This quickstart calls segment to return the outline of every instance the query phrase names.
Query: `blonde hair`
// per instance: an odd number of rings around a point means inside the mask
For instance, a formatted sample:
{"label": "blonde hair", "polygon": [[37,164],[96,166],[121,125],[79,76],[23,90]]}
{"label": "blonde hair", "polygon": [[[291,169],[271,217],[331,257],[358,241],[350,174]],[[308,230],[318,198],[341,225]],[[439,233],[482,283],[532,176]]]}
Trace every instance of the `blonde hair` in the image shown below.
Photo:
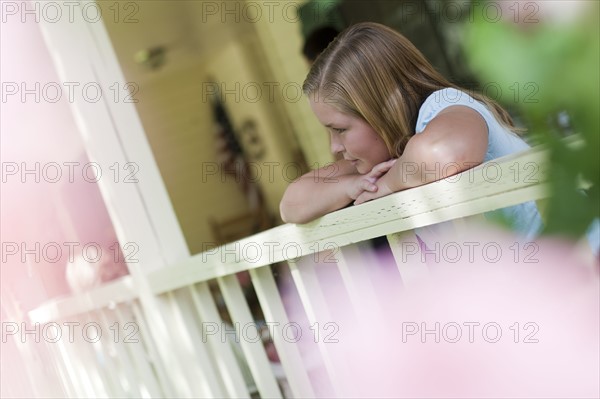
{"label": "blonde hair", "polygon": [[[339,35],[316,60],[312,66],[303,85],[303,92],[317,101],[323,101],[329,103],[341,112],[362,118],[381,136],[391,154],[396,157],[402,155],[407,142],[414,133],[419,110],[426,98],[435,91],[446,88],[462,89],[451,83],[435,70],[418,49],[406,38],[392,29],[376,23],[366,22],[351,26]],[[478,93],[468,93],[475,99],[486,105],[496,118],[511,130],[516,131],[512,120],[508,113],[494,101]]]}

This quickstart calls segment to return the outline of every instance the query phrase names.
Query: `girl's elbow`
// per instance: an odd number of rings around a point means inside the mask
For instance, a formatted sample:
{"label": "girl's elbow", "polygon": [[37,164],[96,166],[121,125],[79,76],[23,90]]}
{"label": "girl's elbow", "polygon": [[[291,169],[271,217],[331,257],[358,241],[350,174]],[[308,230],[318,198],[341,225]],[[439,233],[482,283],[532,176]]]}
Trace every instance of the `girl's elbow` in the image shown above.
{"label": "girl's elbow", "polygon": [[293,210],[294,207],[284,201],[281,201],[280,206],[280,216],[283,222],[286,223],[301,223],[301,222],[294,211]]}
{"label": "girl's elbow", "polygon": [[313,218],[309,215],[302,211],[303,207],[294,205],[284,201],[280,202],[280,216],[283,222],[286,223],[302,224],[310,222]]}
{"label": "girl's elbow", "polygon": [[290,200],[292,197],[289,192],[290,188],[289,186],[284,193],[279,205],[280,216],[282,221],[285,223],[292,223],[291,218],[291,214],[294,212],[291,212],[292,204]]}
{"label": "girl's elbow", "polygon": [[291,223],[288,213],[288,210],[286,205],[282,200],[279,207],[281,220],[285,223]]}

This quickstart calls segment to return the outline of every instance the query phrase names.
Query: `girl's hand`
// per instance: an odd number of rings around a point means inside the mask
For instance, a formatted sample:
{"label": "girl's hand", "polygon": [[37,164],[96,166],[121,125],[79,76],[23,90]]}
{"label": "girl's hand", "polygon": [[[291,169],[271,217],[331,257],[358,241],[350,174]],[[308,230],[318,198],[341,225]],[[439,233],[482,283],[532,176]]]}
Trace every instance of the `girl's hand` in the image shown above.
{"label": "girl's hand", "polygon": [[347,177],[350,181],[347,187],[347,194],[350,199],[355,200],[363,193],[368,192],[374,192],[378,189],[375,183],[377,179],[373,177],[369,174],[363,175],[360,174],[356,175],[351,175]]}
{"label": "girl's hand", "polygon": [[392,159],[377,165],[367,174],[360,177],[368,181],[371,185],[368,190],[363,190],[355,197],[350,197],[355,199],[354,205],[358,205],[365,202],[381,197],[385,196],[392,193],[392,191],[380,178],[386,174],[390,170],[397,160],[398,159]]}

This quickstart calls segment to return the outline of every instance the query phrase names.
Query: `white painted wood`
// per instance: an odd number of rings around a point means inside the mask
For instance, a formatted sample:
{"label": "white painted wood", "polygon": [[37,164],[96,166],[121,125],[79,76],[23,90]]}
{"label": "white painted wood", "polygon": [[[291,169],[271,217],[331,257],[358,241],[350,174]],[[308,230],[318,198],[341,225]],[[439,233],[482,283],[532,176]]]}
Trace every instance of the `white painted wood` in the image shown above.
{"label": "white painted wood", "polygon": [[218,282],[230,315],[233,322],[239,326],[238,339],[243,352],[261,397],[276,398],[281,398],[282,394],[273,373],[260,337],[256,340],[255,336],[251,334],[257,333],[256,325],[251,313],[236,275],[232,275],[219,278]]}
{"label": "white painted wood", "polygon": [[37,308],[28,312],[31,319],[40,323],[45,323],[62,318],[67,318],[107,306],[111,303],[118,303],[128,301],[138,296],[131,276],[125,276],[117,280],[109,282],[91,291],[66,297],[51,300],[43,304]]}
{"label": "white painted wood", "polygon": [[[78,128],[81,132],[90,161],[97,163],[102,175],[97,181],[122,248],[130,244],[130,248],[123,253],[131,255],[131,248],[138,250],[128,264],[131,275],[126,289],[120,290],[103,289],[79,297],[74,301],[56,301],[35,317],[52,319],[52,313],[66,316],[104,307],[111,301],[120,302],[138,297],[148,322],[153,328],[148,330],[154,337],[154,341],[162,343],[157,347],[161,357],[156,362],[164,362],[172,373],[178,391],[173,393],[177,396],[194,396],[198,394],[190,388],[197,383],[197,378],[185,372],[189,367],[178,362],[177,355],[185,352],[178,341],[170,341],[171,336],[160,312],[168,305],[153,296],[144,280],[148,272],[167,266],[187,257],[189,253],[136,112],[132,104],[123,101],[124,95],[115,102],[111,88],[115,83],[120,89],[126,85],[103,24],[90,22],[77,17],[72,20],[64,18],[57,23],[41,22],[43,34],[62,81],[84,85],[88,83],[99,85],[103,91],[98,102],[92,102],[79,95],[71,105]],[[125,182],[128,162],[138,167],[135,176],[136,182]],[[91,4],[90,0],[86,0],[77,4],[81,7]],[[109,291],[117,294],[110,299]],[[115,168],[122,172],[116,176]]]}
{"label": "white painted wood", "polygon": [[[105,98],[105,103],[116,131],[125,155],[130,162],[135,162],[139,167],[137,174],[139,182],[133,184],[138,191],[146,213],[146,217],[153,228],[151,233],[155,235],[166,265],[171,265],[189,256],[187,245],[148,141],[140,119],[133,102],[125,102],[125,97],[128,93],[123,89],[126,82],[106,29],[103,23],[86,24],[89,31],[93,46],[88,52],[90,61],[95,71],[98,82],[104,87],[110,87],[116,84],[122,89],[118,92],[120,101],[115,101],[114,95],[115,91],[111,90]],[[119,205],[125,199],[118,197]],[[125,169],[121,169],[123,173],[128,173]]]}
{"label": "white painted wood", "polygon": [[[95,389],[94,394],[98,396],[102,396],[102,391],[106,392],[106,397],[126,397],[127,393],[121,383],[120,378],[121,372],[114,348],[111,344],[111,339],[108,334],[108,331],[99,319],[98,310],[84,315],[80,315],[76,320],[79,322],[78,329],[79,334],[75,335],[75,341],[70,344],[71,350],[70,354],[71,358],[76,357],[75,361],[82,365],[82,369],[95,371],[95,376],[96,381],[99,379],[102,385],[101,390]],[[87,328],[88,323],[93,323],[100,326],[100,331],[103,333],[98,342],[92,344],[84,340],[84,329],[86,329],[85,338],[93,338],[96,331],[95,327]]]}
{"label": "white painted wood", "polygon": [[81,398],[86,397],[86,394],[82,386],[82,381],[78,377],[77,371],[74,365],[74,361],[70,356],[68,351],[66,347],[66,341],[60,341],[56,343],[57,352],[58,351],[65,367],[66,374],[69,382],[72,389],[72,395],[74,395],[70,397]]}
{"label": "white painted wood", "polygon": [[[299,259],[295,259],[288,262],[293,279],[311,327],[316,326],[320,322],[333,320],[329,314],[328,307],[322,292],[315,270],[315,263],[313,257],[310,256]],[[330,381],[333,392],[336,397],[349,397],[353,391],[351,386],[352,384],[350,380],[344,381],[343,376],[345,374],[344,365],[338,363],[334,366],[331,350],[334,349],[326,344],[323,339],[317,339],[317,346]]]}
{"label": "white painted wood", "polygon": [[377,266],[372,263],[374,260],[369,254],[361,253],[361,247],[365,251],[371,250],[364,243],[357,243],[342,248],[338,248],[332,253],[335,259],[346,290],[352,303],[352,307],[359,320],[368,314],[382,316],[381,311],[375,293],[370,276],[372,267]]}
{"label": "white painted wood", "polygon": [[[184,346],[181,348],[189,353],[187,362],[182,361],[186,368],[191,370],[192,375],[196,376],[196,382],[202,390],[202,397],[225,397],[225,392],[220,377],[216,372],[216,366],[212,363],[207,344],[203,342],[202,333],[201,329],[199,328],[197,312],[193,306],[193,302],[190,295],[190,286],[183,289],[172,293],[167,294],[174,314],[177,318],[178,325],[182,328],[189,337],[189,342],[183,341]],[[171,328],[175,328],[174,324]]]}
{"label": "white painted wood", "polygon": [[[18,335],[3,336],[0,345],[5,346],[5,345],[14,346],[16,352],[9,352],[17,355],[18,359],[11,358],[6,358],[6,352],[1,353],[3,354],[5,365],[14,364],[18,364],[22,372],[11,374],[20,380],[8,382],[5,378],[4,383],[13,384],[12,390],[7,393],[16,397],[36,396],[37,397],[50,394],[65,394],[59,390],[55,380],[56,376],[49,375],[48,365],[44,363],[42,353],[44,346],[47,342],[42,332],[43,326],[38,326],[37,330],[39,334],[33,335],[33,326],[27,325],[28,334],[24,334],[22,329]],[[20,329],[23,325],[19,322],[16,322],[9,314],[10,321],[2,321],[7,323],[14,322],[18,324]],[[6,387],[2,387],[4,392]]]}
{"label": "white painted wood", "polygon": [[[93,317],[96,312],[80,316],[77,320],[80,324],[75,329],[74,342],[67,344],[71,347],[70,349],[75,351],[79,364],[83,366],[81,372],[85,372],[90,382],[90,389],[92,393],[92,397],[110,398],[114,395],[109,389],[108,379],[106,377],[106,372],[110,367],[103,368],[99,362],[99,355],[102,345],[101,341],[107,339],[106,335],[107,331],[97,319]],[[85,339],[94,340],[98,331],[105,335],[100,337],[100,341],[96,343],[87,342]],[[99,329],[94,328],[99,324]],[[104,356],[108,353],[104,351]],[[119,390],[115,392],[123,392]],[[67,337],[62,338],[67,339]]]}
{"label": "white painted wood", "polygon": [[[155,300],[156,310],[162,314],[163,324],[164,329],[161,333],[158,345],[158,349],[167,348],[173,351],[173,356],[169,358],[165,365],[169,378],[173,381],[173,386],[186,397],[211,397],[217,394],[218,389],[214,383],[214,377],[207,368],[206,358],[201,360],[201,356],[207,357],[195,343],[201,339],[199,334],[186,321],[178,302],[179,296],[175,293],[167,293]],[[162,351],[161,358],[165,360]],[[212,376],[213,380],[209,381]]]}
{"label": "white painted wood", "polygon": [[115,368],[109,371],[115,373],[114,377],[119,383],[127,397],[143,397],[139,388],[138,379],[132,360],[128,352],[124,346],[124,335],[120,327],[117,327],[118,319],[112,310],[106,309],[100,309],[93,315],[97,316],[95,322],[100,323],[103,333],[102,339],[103,353],[111,353],[114,362]]}
{"label": "white painted wood", "polygon": [[401,275],[404,287],[407,289],[428,278],[430,274],[429,272],[430,262],[439,262],[435,258],[440,252],[436,247],[443,248],[446,244],[460,236],[468,233],[475,226],[480,226],[486,223],[482,214],[465,217],[455,219],[446,222],[431,229],[422,229],[418,231],[419,238],[425,243],[429,243],[432,248],[423,248],[419,240],[415,231],[408,231],[391,234],[387,236],[396,264]]}
{"label": "white painted wood", "polygon": [[[169,294],[161,296],[153,296],[144,279],[139,279],[140,287],[140,306],[146,322],[147,330],[151,335],[155,343],[159,356],[155,359],[168,374],[172,387],[175,391],[175,396],[194,397],[205,393],[202,384],[198,381],[197,376],[194,372],[198,372],[193,361],[192,343],[189,334],[182,322],[181,314]],[[192,366],[188,366],[188,362],[192,362]]]}
{"label": "white painted wood", "polygon": [[45,365],[50,365],[55,375],[54,379],[58,384],[59,382],[62,392],[58,395],[68,397],[74,397],[75,394],[73,386],[66,373],[65,367],[59,352],[56,347],[57,344],[44,341],[43,343],[45,355],[43,357]]}
{"label": "white painted wood", "polygon": [[419,243],[413,231],[405,231],[386,235],[396,264],[401,276],[404,287],[410,287],[421,281],[429,276],[429,271],[426,263],[421,261],[420,251]]}
{"label": "white painted wood", "polygon": [[126,350],[131,357],[137,378],[135,382],[141,385],[139,389],[141,397],[146,398],[156,398],[165,396],[162,392],[158,384],[157,377],[154,373],[149,363],[149,356],[147,353],[147,346],[141,333],[141,328],[132,311],[131,304],[116,305],[114,309],[117,322],[119,323],[120,337]]}
{"label": "white painted wood", "polygon": [[[190,288],[190,292],[192,301],[200,316],[202,332],[202,342],[206,341],[210,346],[212,356],[227,391],[227,396],[239,398],[250,398],[250,393],[231,347],[225,340],[221,339],[221,334],[213,334],[213,328],[220,328],[223,324],[207,283],[204,282]],[[206,331],[210,328],[209,332]]]}
{"label": "white painted wood", "polygon": [[[64,377],[64,370],[58,366],[60,357],[51,351],[52,344],[46,338],[34,339],[28,334],[23,334],[24,323],[28,326],[40,326],[43,336],[43,328],[40,323],[29,322],[16,298],[12,287],[7,285],[2,288],[2,299],[0,303],[0,311],[2,315],[2,329],[3,333],[1,345],[4,351],[0,354],[5,360],[12,354],[16,355],[17,359],[12,359],[18,370],[16,377],[20,381],[13,381],[8,390],[6,385],[2,387],[2,392],[16,397],[39,396],[43,394],[63,396],[67,393],[74,393],[74,389]],[[5,323],[14,325],[20,333],[14,335],[4,334],[5,328]],[[48,377],[49,368],[46,361],[48,358],[55,374]],[[29,331],[32,327],[26,327]]]}
{"label": "white painted wood", "polygon": [[95,366],[95,377],[97,386],[95,388],[96,397],[110,398],[119,396],[119,392],[123,392],[120,388],[116,387],[117,379],[110,374],[115,371],[101,362],[101,359],[108,355],[108,352],[103,352],[106,347],[99,343],[91,347],[91,353],[87,354],[86,353],[78,354],[90,368]]}
{"label": "white painted wood", "polygon": [[135,317],[136,322],[140,329],[140,334],[146,345],[148,359],[154,368],[158,383],[165,397],[176,397],[176,391],[173,386],[165,365],[161,358],[159,353],[156,348],[157,345],[154,340],[154,337],[151,333],[140,306],[137,301],[133,301],[131,305],[132,312]]}
{"label": "white painted wood", "polygon": [[297,345],[284,339],[282,332],[284,326],[288,325],[289,321],[280,295],[270,267],[266,266],[264,267],[250,270],[250,273],[254,287],[267,323],[273,323],[273,329],[278,333],[272,334],[272,338],[282,365],[293,396],[297,398],[310,398],[315,396],[307,372],[305,365],[304,365]]}
{"label": "white painted wood", "polygon": [[82,361],[82,357],[78,356],[78,340],[80,341],[82,337],[76,337],[74,341],[70,342],[67,340],[61,340],[57,342],[61,354],[68,368],[69,377],[73,383],[78,398],[94,398],[95,396],[90,379],[86,371],[86,364]]}
{"label": "white painted wood", "polygon": [[[102,90],[100,96],[75,96],[71,106],[79,130],[82,135],[87,153],[91,161],[98,163],[102,175],[97,181],[121,245],[129,243],[140,249],[134,257],[143,264],[145,273],[186,258],[189,254],[181,231],[133,104],[126,102],[124,90],[116,91],[121,95],[115,102],[115,90],[110,87],[117,84],[120,89],[126,85],[103,22],[88,22],[76,11],[73,19],[63,18],[54,23],[41,18],[40,26],[61,80],[82,86],[90,84],[95,88],[98,84]],[[128,163],[134,164],[137,169],[133,182],[125,178],[129,172]],[[93,0],[83,0],[77,4],[82,8],[92,4]],[[115,169],[119,169],[120,173],[116,175]]]}

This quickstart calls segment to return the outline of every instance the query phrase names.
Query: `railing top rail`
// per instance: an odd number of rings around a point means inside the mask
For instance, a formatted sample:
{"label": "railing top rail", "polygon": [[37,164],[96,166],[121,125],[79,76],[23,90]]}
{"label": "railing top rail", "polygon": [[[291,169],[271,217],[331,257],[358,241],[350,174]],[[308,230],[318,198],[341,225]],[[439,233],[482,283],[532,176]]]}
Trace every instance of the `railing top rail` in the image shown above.
{"label": "railing top rail", "polygon": [[[540,199],[548,195],[546,184],[546,150],[538,147],[524,152],[488,162],[450,178],[400,192],[354,207],[349,207],[326,215],[312,222],[300,225],[288,224],[197,254],[178,264],[149,274],[150,284],[157,293],[169,291],[190,284],[312,254],[323,250],[326,243],[340,247],[381,236],[482,213],[532,200]],[[522,168],[529,165],[527,172],[517,176],[516,168]]]}
{"label": "railing top rail", "polygon": [[79,314],[106,307],[110,308],[120,303],[129,301],[138,297],[138,294],[132,277],[128,275],[114,281],[105,284],[88,292],[73,295],[52,300],[29,312],[29,318],[34,322],[43,323],[53,321],[57,321]]}

